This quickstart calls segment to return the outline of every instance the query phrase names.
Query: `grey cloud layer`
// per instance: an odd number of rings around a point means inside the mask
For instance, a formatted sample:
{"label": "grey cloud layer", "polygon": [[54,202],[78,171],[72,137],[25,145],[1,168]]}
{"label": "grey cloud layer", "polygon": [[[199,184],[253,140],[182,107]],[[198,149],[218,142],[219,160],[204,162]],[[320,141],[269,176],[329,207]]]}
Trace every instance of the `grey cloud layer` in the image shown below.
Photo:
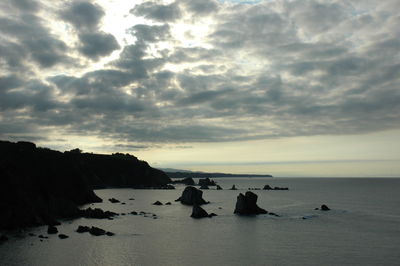
{"label": "grey cloud layer", "polygon": [[[46,28],[34,12],[41,7],[28,7],[26,1],[15,2],[14,8],[32,10],[19,16],[30,16],[29,24],[19,17],[1,16],[0,30],[5,37],[0,37],[1,66],[9,71],[0,77],[0,134],[7,137],[17,134],[34,135],[49,127],[58,129],[65,134],[90,134],[123,142],[151,142],[155,143],[225,141],[325,134],[358,134],[400,127],[400,32],[397,27],[399,20],[396,1],[366,1],[364,5],[356,1],[268,1],[255,4],[231,4],[214,1],[181,1],[165,4],[158,2],[145,2],[132,8],[130,14],[148,19],[152,23],[133,25],[126,31],[135,37],[137,42],[120,47],[113,35],[100,31],[100,24],[105,12],[101,7],[89,2],[72,2],[59,12],[59,17],[73,26],[77,34],[80,46],[69,47]],[[27,65],[27,56],[41,69],[68,63],[70,48],[95,61],[121,48],[120,56],[103,68],[75,76],[67,75],[46,76],[42,79],[19,74],[14,70]],[[214,20],[205,39],[207,47],[199,45],[183,46],[174,36],[173,29],[176,22],[196,23],[196,18],[207,17]],[[35,43],[32,33],[40,34],[42,43]]]}

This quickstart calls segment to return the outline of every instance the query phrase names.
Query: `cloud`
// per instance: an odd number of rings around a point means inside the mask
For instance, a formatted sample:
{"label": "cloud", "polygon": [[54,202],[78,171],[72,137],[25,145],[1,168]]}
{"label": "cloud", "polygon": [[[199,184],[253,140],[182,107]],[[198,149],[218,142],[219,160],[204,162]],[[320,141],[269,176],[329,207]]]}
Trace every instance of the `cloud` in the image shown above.
{"label": "cloud", "polygon": [[118,43],[113,35],[102,32],[95,33],[87,33],[79,34],[80,45],[79,51],[87,57],[95,60],[101,57],[106,56],[113,52],[115,50],[119,49],[120,47]]}
{"label": "cloud", "polygon": [[[60,10],[54,6],[55,22],[63,24],[74,41],[64,39],[59,33],[47,27],[47,22],[38,15],[43,11],[40,4],[33,6],[31,12],[27,1],[14,2],[6,7],[13,16],[2,13],[0,17],[0,67],[5,70],[0,77],[0,131],[1,136],[46,134],[48,128],[61,135],[90,135],[109,140],[114,139],[119,145],[135,145],[139,142],[145,142],[145,146],[166,143],[233,141],[296,136],[359,134],[399,128],[400,123],[400,68],[399,64],[400,48],[396,1],[379,2],[341,1],[265,1],[243,4],[213,1],[182,1],[166,3],[159,1],[144,2],[130,9],[130,18],[140,22],[126,27],[126,43],[118,44],[113,34],[102,31],[102,24],[108,10],[88,1],[71,1]],[[79,71],[67,68],[77,53],[99,64],[85,66],[85,60],[78,59]],[[121,53],[105,58],[119,49]]]}
{"label": "cloud", "polygon": [[60,13],[61,18],[70,23],[77,29],[80,31],[97,30],[100,23],[105,13],[102,7],[96,4],[94,4],[89,1],[74,1],[66,6],[65,10],[62,10]]}
{"label": "cloud", "polygon": [[129,12],[137,16],[143,16],[148,19],[163,22],[174,21],[181,18],[181,12],[179,6],[175,2],[168,5],[159,4],[155,2],[145,2],[136,6]]}

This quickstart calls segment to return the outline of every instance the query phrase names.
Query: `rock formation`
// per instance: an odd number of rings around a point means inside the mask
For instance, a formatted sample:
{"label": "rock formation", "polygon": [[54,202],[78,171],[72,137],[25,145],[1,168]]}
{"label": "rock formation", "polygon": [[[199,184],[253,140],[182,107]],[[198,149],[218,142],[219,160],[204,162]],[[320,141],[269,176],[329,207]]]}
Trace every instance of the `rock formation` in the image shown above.
{"label": "rock formation", "polygon": [[208,213],[202,208],[199,205],[195,204],[194,203],[192,210],[192,212],[191,217],[194,218],[201,218],[210,217]]}
{"label": "rock formation", "polygon": [[179,180],[175,180],[171,182],[174,184],[183,184],[188,186],[192,186],[195,185],[195,180],[194,182],[193,178],[189,177],[187,178],[186,178]]}
{"label": "rock formation", "polygon": [[200,179],[199,178],[199,182],[198,185],[201,186],[216,186],[216,185],[215,181],[214,181],[207,177],[208,178]]}
{"label": "rock formation", "polygon": [[181,197],[175,201],[179,201],[183,204],[188,205],[193,205],[197,204],[198,205],[206,204],[209,203],[205,201],[202,197],[203,192],[200,190],[196,188],[191,186],[187,186],[182,193]]}
{"label": "rock formation", "polygon": [[269,213],[265,210],[257,206],[257,204],[256,204],[258,196],[252,192],[248,191],[244,195],[241,193],[238,195],[236,205],[234,212],[235,214],[248,215],[266,214]]}

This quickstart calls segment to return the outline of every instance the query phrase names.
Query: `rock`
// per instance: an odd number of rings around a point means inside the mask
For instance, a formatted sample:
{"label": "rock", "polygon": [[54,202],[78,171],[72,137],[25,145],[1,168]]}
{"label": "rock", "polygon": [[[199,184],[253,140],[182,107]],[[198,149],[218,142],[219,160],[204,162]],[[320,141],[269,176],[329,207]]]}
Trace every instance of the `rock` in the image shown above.
{"label": "rock", "polygon": [[167,203],[164,204],[166,205],[171,205],[171,202],[167,202]]}
{"label": "rock", "polygon": [[57,236],[61,239],[65,239],[69,237],[70,236],[68,236],[64,234],[60,234]]}
{"label": "rock", "polygon": [[286,187],[274,187],[274,190],[288,190],[288,188]]}
{"label": "rock", "polygon": [[193,179],[194,178],[187,177],[189,178],[185,178],[181,180],[177,180],[172,182],[174,184],[183,184],[188,186],[192,186],[196,184],[195,183]]}
{"label": "rock", "polygon": [[216,185],[216,189],[218,190],[222,190],[222,187],[218,185]]}
{"label": "rock", "polygon": [[106,232],[106,235],[109,236],[113,236],[116,234],[112,232]]}
{"label": "rock", "polygon": [[131,214],[133,215],[137,215],[139,214],[135,211],[132,211]]}
{"label": "rock", "polygon": [[273,188],[267,184],[267,186],[266,184],[263,188],[263,190],[272,190]]}
{"label": "rock", "polygon": [[110,198],[109,201],[112,203],[119,203],[120,201],[114,198]]}
{"label": "rock", "polygon": [[90,227],[86,226],[81,226],[81,225],[77,228],[76,232],[81,233],[89,232],[90,231]]}
{"label": "rock", "polygon": [[44,239],[48,239],[48,237],[47,236],[39,235],[38,238]]}
{"label": "rock", "polygon": [[182,196],[178,199],[175,201],[179,201],[183,204],[188,205],[193,205],[195,204],[200,205],[209,203],[205,201],[202,197],[203,192],[200,190],[192,186],[187,186],[183,192],[182,191]]}
{"label": "rock", "polygon": [[117,215],[119,214],[109,211],[103,211],[102,209],[98,208],[93,209],[90,207],[85,210],[80,210],[81,217],[88,218],[103,219],[110,218]]}
{"label": "rock", "polygon": [[58,229],[54,226],[48,226],[47,233],[50,234],[54,234],[58,233]]}
{"label": "rock", "polygon": [[157,201],[152,204],[154,205],[162,205],[164,204],[159,201]]}
{"label": "rock", "polygon": [[95,236],[105,235],[106,233],[106,231],[100,228],[92,226],[89,231],[89,233]]}
{"label": "rock", "polygon": [[216,185],[215,181],[214,181],[207,177],[208,178],[200,179],[199,180],[199,186],[204,186],[202,185],[209,186],[216,186]]}
{"label": "rock", "polygon": [[237,190],[236,186],[233,184],[230,190]]}
{"label": "rock", "polygon": [[208,186],[203,184],[204,185],[201,185],[200,189],[209,189],[209,187]]}
{"label": "rock", "polygon": [[2,243],[8,241],[8,237],[4,235],[0,235],[0,243]]}
{"label": "rock", "polygon": [[193,205],[191,217],[194,218],[202,218],[209,217],[209,215],[204,209],[199,206],[200,205],[194,204],[196,205]]}
{"label": "rock", "polygon": [[127,203],[123,202],[122,201],[121,205],[125,205]]}
{"label": "rock", "polygon": [[323,211],[329,211],[330,209],[327,205],[323,204],[322,206],[321,204],[320,210]]}
{"label": "rock", "polygon": [[248,191],[244,195],[241,193],[238,195],[236,205],[234,212],[236,214],[249,215],[266,214],[269,213],[265,210],[257,206],[257,204],[256,204],[258,196],[252,192]]}
{"label": "rock", "polygon": [[133,198],[129,198],[129,200],[136,200]]}
{"label": "rock", "polygon": [[218,215],[214,213],[210,213],[209,216],[210,218]]}

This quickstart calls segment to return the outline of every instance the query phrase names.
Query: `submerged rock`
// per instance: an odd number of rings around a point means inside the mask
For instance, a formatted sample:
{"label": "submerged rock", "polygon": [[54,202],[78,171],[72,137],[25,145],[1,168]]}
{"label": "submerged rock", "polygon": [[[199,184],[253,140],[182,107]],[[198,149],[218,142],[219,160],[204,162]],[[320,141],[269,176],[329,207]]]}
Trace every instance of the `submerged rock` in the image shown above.
{"label": "submerged rock", "polygon": [[95,236],[105,235],[106,233],[106,231],[100,228],[92,226],[89,231],[89,233]]}
{"label": "submerged rock", "polygon": [[321,204],[320,210],[323,211],[329,211],[330,209],[327,205],[323,204],[322,206]]}
{"label": "submerged rock", "polygon": [[65,239],[70,237],[64,234],[60,234],[57,236],[61,239]]}
{"label": "submerged rock", "polygon": [[269,213],[265,210],[257,206],[257,204],[256,204],[258,196],[252,192],[248,191],[244,195],[241,193],[238,195],[236,205],[234,212],[236,214],[249,215],[266,214]]}
{"label": "submerged rock", "polygon": [[183,192],[182,191],[182,196],[178,199],[175,201],[179,201],[183,204],[188,205],[200,205],[209,203],[210,202],[206,202],[202,197],[203,192],[200,190],[196,188],[191,186],[187,186]]}
{"label": "submerged rock", "polygon": [[54,234],[58,233],[58,229],[54,226],[48,226],[47,233],[50,234]]}
{"label": "submerged rock", "polygon": [[110,198],[109,201],[112,203],[119,203],[120,201],[114,198]]}
{"label": "submerged rock", "polygon": [[76,232],[81,233],[89,232],[90,231],[90,227],[86,226],[81,226],[81,225],[77,228]]}

